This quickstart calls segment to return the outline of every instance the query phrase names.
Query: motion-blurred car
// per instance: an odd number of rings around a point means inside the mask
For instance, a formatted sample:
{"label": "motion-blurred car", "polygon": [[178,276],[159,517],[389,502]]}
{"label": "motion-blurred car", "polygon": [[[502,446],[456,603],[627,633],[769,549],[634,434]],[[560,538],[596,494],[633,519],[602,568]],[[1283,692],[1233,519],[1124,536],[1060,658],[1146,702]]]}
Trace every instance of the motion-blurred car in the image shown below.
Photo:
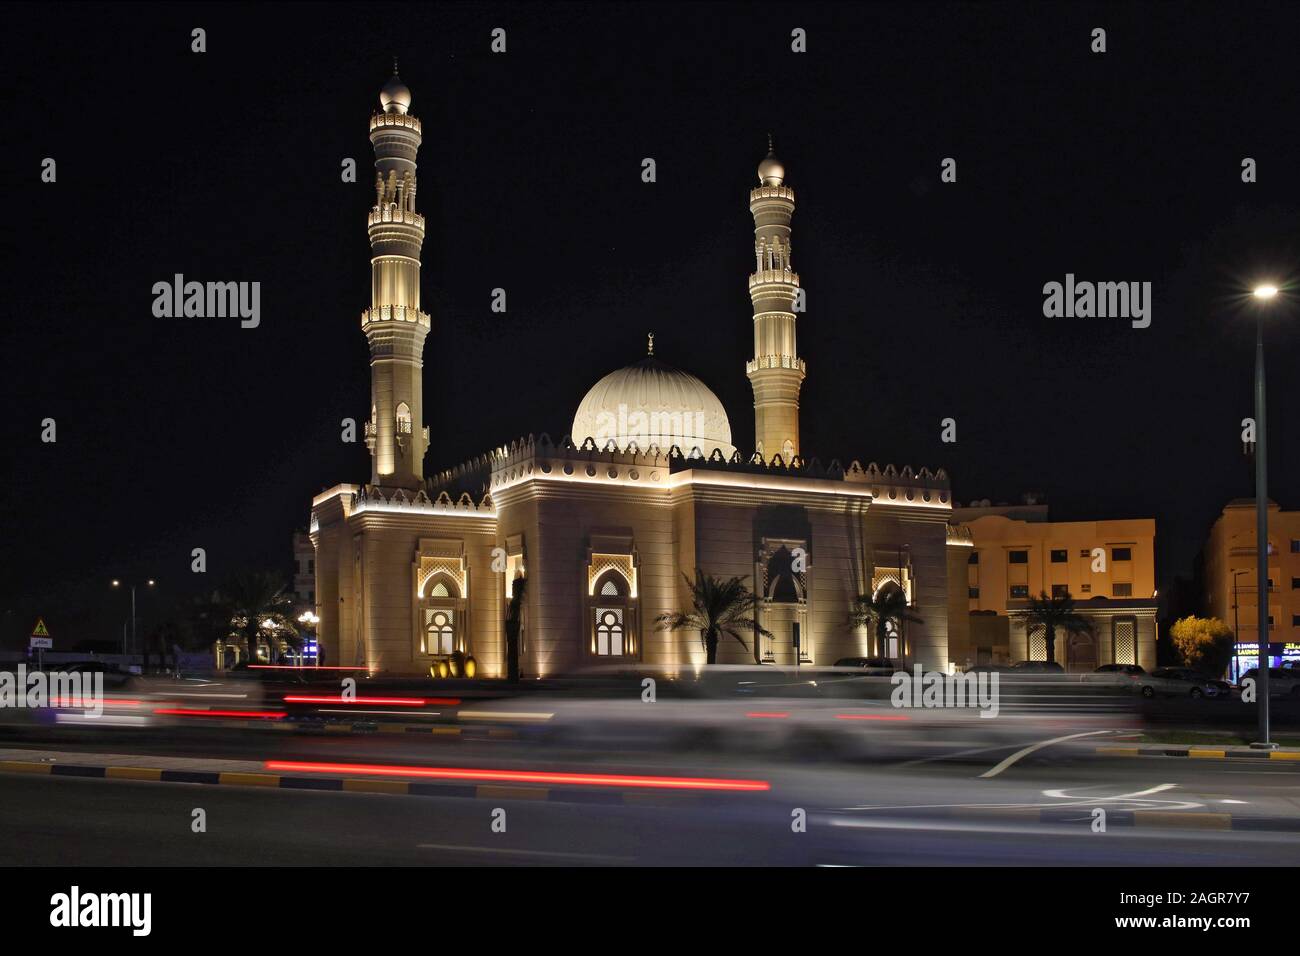
{"label": "motion-blurred car", "polygon": [[1030,673],[1052,673],[1057,674],[1064,673],[1064,668],[1060,663],[1053,661],[1020,661],[1012,666],[1011,672],[1019,674]]}
{"label": "motion-blurred car", "polygon": [[71,674],[79,673],[92,675],[98,673],[103,675],[104,688],[109,689],[116,689],[126,686],[136,675],[114,663],[107,663],[99,661],[83,661],[68,664],[58,669]]}
{"label": "motion-blurred car", "polygon": [[890,676],[903,667],[900,663],[886,658],[856,657],[838,659],[833,666],[839,668],[852,668],[858,670],[864,674],[875,676]]}
{"label": "motion-blurred car", "polygon": [[1230,694],[1230,688],[1226,683],[1189,668],[1168,667],[1159,668],[1137,679],[1137,685],[1142,696],[1149,698],[1160,696],[1190,697],[1194,699],[1207,698],[1224,698]]}
{"label": "motion-blurred car", "polygon": [[1148,674],[1140,665],[1130,664],[1107,664],[1099,667],[1092,673],[1083,675],[1082,682],[1092,684],[1100,684],[1117,687],[1136,687],[1140,686],[1138,682]]}
{"label": "motion-blurred car", "polygon": [[[1300,698],[1300,668],[1290,667],[1270,667],[1269,672],[1269,697],[1276,697],[1287,696]],[[1258,668],[1251,668],[1240,677],[1243,684],[1247,679],[1258,681]]]}

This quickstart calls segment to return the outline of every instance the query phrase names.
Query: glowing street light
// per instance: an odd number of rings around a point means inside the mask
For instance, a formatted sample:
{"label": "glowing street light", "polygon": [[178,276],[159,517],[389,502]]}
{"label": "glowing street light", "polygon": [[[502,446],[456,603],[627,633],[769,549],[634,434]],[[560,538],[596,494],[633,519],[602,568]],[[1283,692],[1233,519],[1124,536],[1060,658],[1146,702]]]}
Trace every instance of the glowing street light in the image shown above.
{"label": "glowing street light", "polygon": [[[1256,686],[1260,740],[1252,746],[1271,749],[1277,746],[1270,741],[1270,718],[1269,677],[1270,659],[1268,606],[1269,602],[1267,488],[1265,373],[1263,327],[1264,309],[1260,308],[1256,313],[1255,415],[1256,443],[1255,468],[1256,472],[1257,564],[1258,664],[1256,672]],[[1265,284],[1256,287],[1252,294],[1263,303],[1272,301],[1279,291],[1275,285]]]}
{"label": "glowing street light", "polygon": [[[131,647],[134,648],[137,643],[136,623],[137,619],[136,612],[136,591],[137,585],[133,583],[129,586],[131,591],[132,599],[131,638]],[[123,586],[120,579],[112,579],[111,586],[116,589]],[[144,586],[153,587],[157,584],[154,579],[147,579]],[[125,645],[125,638],[123,651],[124,655],[130,652]]]}

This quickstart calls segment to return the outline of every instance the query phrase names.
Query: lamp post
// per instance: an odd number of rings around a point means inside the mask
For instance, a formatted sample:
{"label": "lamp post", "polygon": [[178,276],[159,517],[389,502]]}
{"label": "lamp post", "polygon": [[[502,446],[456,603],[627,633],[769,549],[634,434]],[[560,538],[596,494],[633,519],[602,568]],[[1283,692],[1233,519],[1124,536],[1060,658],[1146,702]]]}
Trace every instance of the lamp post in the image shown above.
{"label": "lamp post", "polygon": [[1237,582],[1240,575],[1249,573],[1249,569],[1233,571],[1233,600],[1234,622],[1233,628],[1234,632],[1234,661],[1233,676],[1235,681],[1240,682],[1239,645],[1240,641],[1239,630],[1238,607],[1239,603]]}
{"label": "lamp post", "polygon": [[[131,593],[131,620],[130,643],[131,648],[135,647],[137,643],[136,612],[136,592],[137,584],[133,583],[129,585]],[[123,586],[121,581],[117,579],[113,579],[110,585],[114,588],[118,588]],[[154,579],[148,579],[144,584],[148,587],[154,587],[156,583]],[[124,656],[130,652],[126,646],[124,646]]]}
{"label": "lamp post", "polygon": [[[1257,682],[1259,732],[1260,740],[1251,746],[1273,750],[1277,746],[1270,741],[1269,685],[1269,634],[1268,605],[1269,601],[1267,483],[1265,375],[1263,327],[1264,309],[1258,308],[1256,314],[1255,389],[1254,393],[1256,438],[1255,483],[1257,538],[1258,657]],[[1273,285],[1262,285],[1254,288],[1253,295],[1263,303],[1273,299],[1279,290]]]}
{"label": "lamp post", "polygon": [[[310,610],[306,610],[297,619],[300,623],[304,625],[309,632],[314,644],[315,640],[315,629],[320,620],[318,615]],[[318,647],[315,647],[313,655],[313,660],[319,667]],[[299,666],[303,666],[303,654],[300,650],[298,657],[299,657]]]}

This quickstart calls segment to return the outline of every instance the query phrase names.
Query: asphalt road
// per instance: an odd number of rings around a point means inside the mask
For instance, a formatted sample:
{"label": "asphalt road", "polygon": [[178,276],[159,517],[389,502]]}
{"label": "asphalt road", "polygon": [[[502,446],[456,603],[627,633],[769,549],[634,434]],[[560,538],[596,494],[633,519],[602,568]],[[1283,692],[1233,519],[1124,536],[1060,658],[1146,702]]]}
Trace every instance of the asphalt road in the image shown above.
{"label": "asphalt road", "polygon": [[[1007,755],[1005,750],[885,764],[763,763],[710,755],[585,755],[582,770],[649,773],[698,772],[703,766],[720,776],[766,779],[772,790],[641,805],[307,791],[0,774],[0,863],[7,865],[682,865],[877,865],[890,864],[1199,866],[1300,863],[1300,831],[1285,828],[1300,819],[1300,763],[1164,758],[1103,758],[1059,744],[1028,755],[991,778],[982,776]],[[570,756],[516,742],[392,737],[313,738],[232,731],[210,731],[204,745],[164,732],[149,746],[140,735],[128,751],[120,734],[99,741],[106,752],[178,751],[358,761],[569,769]],[[1234,822],[1255,819],[1264,829],[1205,830],[1203,821],[1230,813]],[[1106,832],[1093,832],[1091,823],[1098,807],[1110,815]],[[190,829],[195,807],[206,813],[206,833]],[[57,744],[67,750],[88,751],[85,736]],[[1160,820],[1158,827],[1120,822],[1143,815]],[[807,830],[796,833],[791,821],[802,810]],[[49,750],[49,740],[28,740],[25,745]],[[504,810],[505,832],[493,828]]]}

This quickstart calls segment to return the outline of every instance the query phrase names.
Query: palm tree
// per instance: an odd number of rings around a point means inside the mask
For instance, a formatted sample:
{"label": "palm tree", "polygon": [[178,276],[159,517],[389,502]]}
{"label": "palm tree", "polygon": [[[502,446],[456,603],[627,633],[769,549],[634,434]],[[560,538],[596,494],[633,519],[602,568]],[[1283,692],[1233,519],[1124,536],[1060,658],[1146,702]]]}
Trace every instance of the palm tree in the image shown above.
{"label": "palm tree", "polygon": [[527,578],[517,577],[512,581],[512,589],[505,620],[507,668],[507,679],[512,682],[518,682],[520,675],[520,635],[522,627],[522,612],[527,582]]}
{"label": "palm tree", "polygon": [[1044,627],[1046,647],[1046,661],[1054,662],[1056,633],[1058,629],[1067,635],[1078,634],[1093,634],[1093,626],[1091,621],[1076,612],[1074,600],[1070,594],[1066,593],[1060,597],[1051,597],[1045,592],[1041,592],[1039,597],[1030,601],[1026,610],[1026,633],[1038,626]]}
{"label": "palm tree", "polygon": [[922,619],[910,611],[906,595],[900,587],[891,582],[878,589],[875,595],[860,595],[852,604],[849,615],[849,625],[856,627],[871,627],[875,630],[877,651],[880,656],[886,656],[890,622],[900,632],[904,621],[923,623]]}
{"label": "palm tree", "polygon": [[282,611],[292,605],[292,597],[286,593],[282,577],[274,572],[257,571],[235,573],[221,587],[219,599],[223,607],[223,616],[228,616],[230,633],[235,640],[243,642],[247,649],[248,661],[256,663],[258,643],[262,640],[271,641],[276,638],[292,641],[297,640],[297,630],[289,617]]}
{"label": "palm tree", "polygon": [[694,583],[683,572],[683,576],[689,592],[692,609],[688,612],[670,612],[659,615],[655,622],[657,631],[687,629],[699,630],[706,653],[706,664],[717,664],[717,648],[722,635],[729,634],[749,650],[741,633],[750,632],[770,638],[772,634],[758,623],[755,617],[757,598],[744,583],[745,578],[735,577],[723,580],[707,574],[697,568]]}

